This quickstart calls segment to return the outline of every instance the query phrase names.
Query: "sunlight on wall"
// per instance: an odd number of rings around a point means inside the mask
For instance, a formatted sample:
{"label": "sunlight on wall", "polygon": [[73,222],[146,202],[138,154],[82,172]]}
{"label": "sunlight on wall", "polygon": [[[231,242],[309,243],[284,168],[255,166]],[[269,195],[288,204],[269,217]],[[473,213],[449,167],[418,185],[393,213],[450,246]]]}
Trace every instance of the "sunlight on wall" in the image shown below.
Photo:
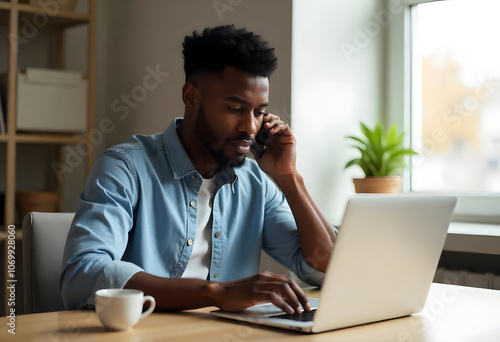
{"label": "sunlight on wall", "polygon": [[382,106],[382,73],[383,25],[376,19],[380,13],[379,5],[383,2],[365,0],[349,1],[348,7],[344,1],[318,0],[297,0],[293,2],[292,61],[292,128],[297,139],[298,167],[305,180],[311,194],[326,217],[335,224],[340,223],[347,198],[353,194],[352,177],[362,176],[358,170],[343,170],[344,165],[356,152],[349,149],[345,136],[357,132],[360,120],[371,124],[378,120]]}

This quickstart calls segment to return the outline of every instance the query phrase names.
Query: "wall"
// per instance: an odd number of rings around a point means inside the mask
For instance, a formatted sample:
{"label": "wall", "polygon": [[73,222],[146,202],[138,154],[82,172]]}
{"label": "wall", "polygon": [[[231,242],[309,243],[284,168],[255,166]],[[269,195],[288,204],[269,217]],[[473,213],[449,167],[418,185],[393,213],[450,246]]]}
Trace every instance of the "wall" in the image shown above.
{"label": "wall", "polygon": [[336,0],[294,0],[293,6],[292,93],[292,127],[297,140],[298,167],[305,180],[311,195],[327,218],[336,224],[340,223],[346,200],[353,192],[352,177],[362,175],[358,169],[343,170],[345,163],[356,155],[354,151],[348,147],[347,135],[357,133],[360,119],[371,125],[381,118],[384,110],[383,91],[383,76],[384,26],[375,19],[386,1],[370,0],[351,0],[347,6],[346,1]]}

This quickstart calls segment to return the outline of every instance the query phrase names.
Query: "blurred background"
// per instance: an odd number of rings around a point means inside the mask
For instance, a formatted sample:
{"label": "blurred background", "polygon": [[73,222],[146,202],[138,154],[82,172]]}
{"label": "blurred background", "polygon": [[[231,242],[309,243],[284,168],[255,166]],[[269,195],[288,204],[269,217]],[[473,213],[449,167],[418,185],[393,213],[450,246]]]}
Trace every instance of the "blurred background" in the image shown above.
{"label": "blurred background", "polygon": [[[345,199],[353,194],[352,177],[356,170],[343,171],[344,164],[356,152],[349,149],[344,136],[358,130],[358,120],[374,123],[383,118],[385,112],[386,54],[386,27],[381,26],[357,48],[357,32],[374,20],[374,15],[387,7],[386,1],[374,0],[340,1],[243,0],[221,1],[199,0],[101,0],[97,2],[96,21],[96,37],[95,128],[104,119],[110,119],[116,128],[95,145],[95,156],[114,144],[121,143],[133,134],[152,134],[164,130],[174,118],[183,115],[181,90],[184,80],[182,53],[183,36],[206,27],[230,24],[246,28],[261,35],[275,48],[280,66],[271,78],[270,109],[290,123],[297,139],[299,169],[304,176],[311,193],[330,220],[339,223],[342,216]],[[59,182],[47,161],[53,154],[50,146],[19,145],[16,172],[17,189],[41,190],[52,187]],[[19,70],[28,66],[53,67],[56,56],[51,50],[55,33],[50,30],[39,30],[38,34],[19,48],[30,52],[19,56]],[[65,69],[87,73],[87,27],[83,26],[66,29]],[[70,172],[64,172],[64,178],[60,211],[75,211],[78,197],[85,177],[85,163],[81,163]],[[147,68],[158,69],[169,74],[155,88],[144,93],[134,93],[148,74]],[[75,11],[86,13],[88,5],[86,1],[79,0]],[[341,44],[353,46],[356,51],[350,52]],[[4,158],[0,158],[0,172],[4,171]],[[69,154],[74,147],[68,146],[62,150]],[[0,190],[5,178],[0,173]],[[0,67],[6,67],[7,63],[0,60]]]}
{"label": "blurred background", "polygon": [[[89,26],[95,18],[93,44],[95,57],[92,62],[95,90],[91,104],[93,141],[86,145],[60,143],[66,138],[58,133],[50,137],[56,144],[19,132],[8,136],[0,124],[0,217],[6,200],[2,197],[7,185],[7,143],[15,138],[15,190],[43,191],[57,189],[60,195],[57,211],[74,213],[89,164],[85,162],[87,148],[92,149],[91,161],[108,147],[122,142],[134,134],[151,134],[163,131],[175,117],[183,116],[181,89],[184,83],[182,44],[184,36],[207,27],[231,24],[258,33],[273,46],[279,59],[278,69],[270,79],[270,111],[289,122],[297,140],[298,167],[314,200],[331,223],[340,225],[347,198],[354,196],[353,178],[364,176],[357,168],[344,169],[346,162],[358,154],[349,145],[346,136],[359,133],[360,120],[371,127],[380,122],[387,126],[394,124],[405,134],[405,146],[415,149],[420,154],[409,161],[403,175],[402,191],[458,195],[459,201],[440,266],[439,280],[484,287],[500,288],[500,99],[500,46],[496,41],[500,26],[496,17],[500,10],[500,2],[495,0],[102,0],[96,1],[95,14],[89,15],[89,0],[77,0],[74,14],[51,15],[50,6],[66,1],[45,0],[46,10],[24,7],[18,23],[18,36],[12,36],[9,15],[11,1],[0,1],[0,72],[3,76],[1,97],[3,117],[7,116],[6,74],[9,69],[9,50],[17,49],[17,70],[34,67],[75,71],[89,78]],[[280,273],[287,272],[273,264],[265,256],[264,267]],[[4,246],[7,235],[2,227],[0,246]],[[13,222],[20,228],[21,220],[17,218]],[[54,22],[65,27],[53,27]]]}

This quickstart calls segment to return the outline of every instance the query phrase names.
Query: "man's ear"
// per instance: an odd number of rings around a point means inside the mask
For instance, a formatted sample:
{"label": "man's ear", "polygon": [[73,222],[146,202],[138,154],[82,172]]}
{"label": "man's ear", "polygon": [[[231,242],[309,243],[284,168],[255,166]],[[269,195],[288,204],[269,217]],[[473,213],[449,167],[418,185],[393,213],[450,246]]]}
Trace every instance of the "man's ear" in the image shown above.
{"label": "man's ear", "polygon": [[183,87],[182,89],[182,93],[183,101],[185,105],[186,109],[195,109],[199,100],[199,90],[194,84],[190,82],[186,82]]}

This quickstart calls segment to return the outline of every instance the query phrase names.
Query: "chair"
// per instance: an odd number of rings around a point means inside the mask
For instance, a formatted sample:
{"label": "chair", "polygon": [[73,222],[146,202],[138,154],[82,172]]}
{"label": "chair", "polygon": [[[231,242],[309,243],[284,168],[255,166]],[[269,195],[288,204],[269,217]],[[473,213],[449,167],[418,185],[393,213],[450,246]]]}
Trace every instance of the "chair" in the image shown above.
{"label": "chair", "polygon": [[59,288],[59,283],[62,260],[67,235],[75,213],[49,213],[31,212],[24,217],[22,232],[23,234],[22,242],[23,252],[24,284],[24,301],[25,313],[36,313],[65,310],[63,304]]}

